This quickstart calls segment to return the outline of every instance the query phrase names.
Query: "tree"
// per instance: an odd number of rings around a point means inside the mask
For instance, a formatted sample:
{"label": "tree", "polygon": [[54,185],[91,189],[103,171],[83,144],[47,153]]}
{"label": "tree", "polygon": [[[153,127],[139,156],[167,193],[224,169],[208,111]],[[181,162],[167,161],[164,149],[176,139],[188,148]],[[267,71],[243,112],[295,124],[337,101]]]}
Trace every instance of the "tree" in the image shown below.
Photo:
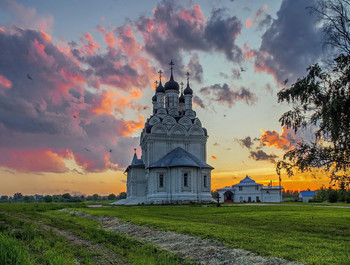
{"label": "tree", "polygon": [[310,142],[299,142],[294,149],[287,151],[282,160],[277,163],[276,171],[280,175],[283,168],[290,177],[296,171],[304,172],[317,168],[325,170],[333,181],[337,183],[344,182],[348,186],[350,182],[349,170],[350,166],[350,33],[350,21],[348,15],[350,8],[350,2],[346,0],[320,1],[318,6],[311,8],[324,20],[325,44],[330,45],[337,54],[332,63],[326,65],[323,70],[318,63],[307,68],[308,76],[298,79],[290,88],[281,90],[278,94],[278,102],[293,103],[293,109],[283,114],[280,119],[281,125],[293,128],[295,132],[304,127],[313,126],[317,128],[314,141]]}
{"label": "tree", "polygon": [[109,200],[116,200],[116,195],[114,194],[109,194],[108,199]]}
{"label": "tree", "polygon": [[122,192],[118,195],[119,199],[126,199],[127,195],[127,193],[126,192]]}
{"label": "tree", "polygon": [[52,196],[48,195],[45,195],[44,197],[44,201],[47,203],[51,203],[53,200]]}
{"label": "tree", "polygon": [[99,199],[99,195],[97,194],[93,194],[92,196],[94,201],[97,201]]}
{"label": "tree", "polygon": [[13,196],[13,200],[16,201],[22,201],[23,200],[23,196],[22,193],[15,193]]}

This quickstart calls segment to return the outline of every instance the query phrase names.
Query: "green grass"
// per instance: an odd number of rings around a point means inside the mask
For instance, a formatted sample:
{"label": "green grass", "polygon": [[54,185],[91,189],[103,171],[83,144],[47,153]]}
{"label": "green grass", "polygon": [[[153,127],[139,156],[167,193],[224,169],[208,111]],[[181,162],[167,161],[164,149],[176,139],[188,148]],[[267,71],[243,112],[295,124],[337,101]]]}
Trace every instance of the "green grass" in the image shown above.
{"label": "green grass", "polygon": [[312,264],[350,264],[350,208],[340,208],[305,206],[296,206],[253,206],[223,207],[219,208],[213,207],[119,207],[79,209],[95,215],[106,215],[119,217],[124,221],[128,221],[136,224],[150,226],[165,230],[170,230],[220,241],[231,247],[249,250],[264,256],[284,258],[290,260]]}
{"label": "green grass", "polygon": [[[149,244],[145,244],[132,238],[103,230],[98,222],[86,218],[82,218],[65,212],[57,211],[58,209],[76,207],[86,207],[85,204],[70,203],[32,204],[21,203],[11,204],[0,204],[0,232],[2,236],[0,240],[1,251],[0,252],[1,257],[0,264],[51,264],[55,265],[64,264],[76,264],[76,260],[81,264],[95,264],[94,259],[102,254],[97,251],[92,253],[82,247],[79,247],[70,243],[63,237],[51,231],[40,228],[39,221],[56,228],[70,232],[82,239],[100,245],[116,254],[119,262],[131,264],[193,264],[193,261],[184,259],[178,255],[173,254],[159,249]],[[26,260],[18,263],[11,263],[11,260]],[[14,249],[8,248],[12,243],[15,247]]]}
{"label": "green grass", "polygon": [[[10,216],[0,212],[0,220],[1,222],[0,231],[3,237],[13,243],[19,251],[13,252],[11,248],[3,247],[3,258],[10,255],[15,260],[22,260],[23,256],[29,261],[23,263],[25,264],[75,264],[77,260],[78,260],[84,264],[93,264],[91,257],[94,256],[82,249],[68,244],[66,239],[50,230],[46,230],[40,227],[35,223]],[[16,264],[9,261],[0,263],[1,264]]]}

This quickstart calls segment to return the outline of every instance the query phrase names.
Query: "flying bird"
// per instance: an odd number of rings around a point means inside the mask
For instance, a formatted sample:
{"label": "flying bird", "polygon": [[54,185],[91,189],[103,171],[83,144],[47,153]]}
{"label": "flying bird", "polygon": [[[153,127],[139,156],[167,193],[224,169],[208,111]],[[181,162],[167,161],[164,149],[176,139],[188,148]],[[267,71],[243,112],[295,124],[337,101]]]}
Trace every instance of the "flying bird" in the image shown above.
{"label": "flying bird", "polygon": [[74,118],[77,118],[77,116],[75,115],[71,116]]}
{"label": "flying bird", "polygon": [[112,153],[112,149],[110,149],[109,152]]}
{"label": "flying bird", "polygon": [[84,147],[85,150],[89,152],[91,151],[88,149],[89,148]]}
{"label": "flying bird", "polygon": [[240,69],[243,73],[245,70],[242,66]]}
{"label": "flying bird", "polygon": [[225,117],[226,117],[226,114],[222,115]]}
{"label": "flying bird", "polygon": [[284,79],[284,82],[283,82],[285,86],[289,81],[288,77],[285,81]]}
{"label": "flying bird", "polygon": [[33,80],[31,76],[28,74],[27,73],[27,78],[31,80]]}
{"label": "flying bird", "polygon": [[34,107],[37,112],[40,113],[39,109],[36,107]]}

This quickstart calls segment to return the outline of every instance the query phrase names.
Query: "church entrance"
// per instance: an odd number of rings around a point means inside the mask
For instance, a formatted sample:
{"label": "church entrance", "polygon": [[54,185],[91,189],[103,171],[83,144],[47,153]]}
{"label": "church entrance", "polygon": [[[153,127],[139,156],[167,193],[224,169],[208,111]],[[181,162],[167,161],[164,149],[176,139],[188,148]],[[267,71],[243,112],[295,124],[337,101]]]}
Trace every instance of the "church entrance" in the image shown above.
{"label": "church entrance", "polygon": [[224,194],[224,202],[233,202],[233,193],[230,191],[226,191]]}

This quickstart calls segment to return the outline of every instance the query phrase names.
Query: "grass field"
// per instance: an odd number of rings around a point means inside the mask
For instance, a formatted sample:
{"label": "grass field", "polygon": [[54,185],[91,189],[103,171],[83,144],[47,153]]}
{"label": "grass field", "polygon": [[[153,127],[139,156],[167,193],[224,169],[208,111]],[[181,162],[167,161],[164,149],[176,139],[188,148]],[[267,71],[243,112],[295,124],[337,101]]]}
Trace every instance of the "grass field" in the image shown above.
{"label": "grass field", "polygon": [[[169,230],[219,241],[230,247],[249,250],[258,254],[271,257],[277,257],[309,264],[350,264],[350,208],[316,207],[301,205],[275,206],[247,206],[217,207],[173,206],[109,207],[99,208],[86,208],[86,204],[37,204],[5,203],[0,205],[0,264],[77,264],[95,264],[113,252],[113,262],[124,264],[189,264],[193,262],[139,241],[135,239],[103,230],[96,221],[59,211],[63,208],[73,208],[95,215],[105,215],[117,217],[134,224],[150,226],[163,230]],[[93,247],[83,247],[71,240],[67,240],[64,233],[69,233],[82,242],[89,242]]]}
{"label": "grass field", "polygon": [[[46,204],[32,204],[14,203],[12,204],[0,204],[0,264],[16,264],[20,265],[33,264],[58,264],[62,265],[67,264],[193,264],[193,261],[185,259],[173,254],[158,249],[151,245],[142,243],[134,239],[119,235],[103,230],[96,221],[78,217],[58,210],[64,208],[76,207],[78,204],[62,204],[58,203]],[[69,241],[66,237],[61,234],[74,234],[74,240]],[[80,207],[85,207],[85,204],[79,204]],[[61,231],[57,235],[56,231]]]}
{"label": "grass field", "polygon": [[217,208],[213,207],[124,207],[81,209],[83,211],[96,215],[106,215],[119,217],[124,221],[128,221],[136,224],[150,226],[160,229],[170,230],[220,241],[231,247],[249,250],[262,255],[281,258],[311,264],[350,264],[350,208],[316,207],[300,205],[302,206],[238,206]]}

